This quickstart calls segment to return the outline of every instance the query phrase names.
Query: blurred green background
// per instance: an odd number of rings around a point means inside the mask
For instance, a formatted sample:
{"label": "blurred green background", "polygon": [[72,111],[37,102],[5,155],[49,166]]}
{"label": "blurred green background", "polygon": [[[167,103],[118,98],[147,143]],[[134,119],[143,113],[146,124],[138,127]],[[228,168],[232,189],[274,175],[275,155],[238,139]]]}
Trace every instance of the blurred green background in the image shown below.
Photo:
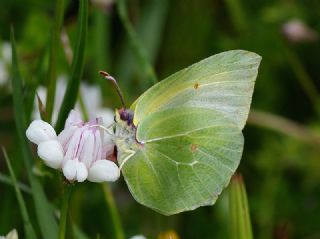
{"label": "blurred green background", "polygon": [[[320,238],[320,99],[319,91],[320,63],[320,2],[316,0],[263,0],[259,1],[249,0],[134,0],[126,1],[127,18],[122,16],[118,0],[92,0],[89,4],[89,17],[84,69],[82,81],[101,89],[90,94],[101,94],[100,108],[120,108],[120,102],[111,84],[102,80],[96,72],[106,70],[117,79],[124,93],[127,104],[131,104],[140,94],[150,87],[155,76],[160,80],[177,71],[213,54],[232,49],[244,49],[256,52],[263,57],[254,93],[251,113],[244,133],[246,142],[243,156],[239,169],[246,183],[254,236],[259,239],[278,238],[296,238],[315,239]],[[34,93],[40,85],[46,86],[50,36],[54,21],[55,1],[30,0],[24,1],[18,0],[2,1],[0,7],[0,142],[7,150],[19,181],[29,185],[23,164],[15,129],[10,79],[10,25],[14,25],[20,69],[24,80],[23,94],[28,122],[31,120],[34,101]],[[216,205],[169,217],[163,216],[136,203],[122,179],[111,185],[126,237],[141,234],[154,239],[159,233],[173,229],[183,238],[228,238],[227,196],[222,195]],[[103,238],[116,238],[110,219],[110,209],[106,203],[102,185],[82,182],[77,188],[72,198],[70,217],[89,238],[94,238],[99,234]],[[16,227],[23,239],[23,224],[13,188],[7,181],[8,171],[1,153],[0,158],[0,234],[4,234]],[[66,0],[65,5],[62,39],[57,54],[57,76],[70,75],[70,52],[75,42],[79,0]],[[39,177],[50,200],[55,206],[59,205],[61,193],[61,174],[44,167],[35,156],[34,173]],[[33,224],[38,232],[39,227],[36,223],[32,198],[28,189],[23,193]]]}

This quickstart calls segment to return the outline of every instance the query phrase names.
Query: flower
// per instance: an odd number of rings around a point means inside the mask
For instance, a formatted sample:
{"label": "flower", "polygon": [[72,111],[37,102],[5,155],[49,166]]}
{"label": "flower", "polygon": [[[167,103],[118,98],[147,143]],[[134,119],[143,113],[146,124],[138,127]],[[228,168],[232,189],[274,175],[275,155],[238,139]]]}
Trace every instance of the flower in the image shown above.
{"label": "flower", "polygon": [[118,167],[111,159],[113,153],[114,145],[110,139],[110,136],[104,135],[101,118],[96,118],[84,123],[77,111],[72,110],[69,115],[66,121],[64,130],[58,136],[51,125],[41,120],[35,120],[31,123],[26,132],[27,138],[32,142],[38,145],[37,153],[47,166],[56,169],[61,169],[66,179],[70,181],[75,181],[82,182],[86,180],[93,182],[116,181],[120,175],[120,171]]}
{"label": "flower", "polygon": [[18,239],[18,235],[16,229],[13,229],[13,230],[9,232],[6,236],[0,236],[0,239]]}
{"label": "flower", "polygon": [[283,24],[282,29],[282,34],[290,41],[296,43],[306,42],[310,42],[314,41],[318,39],[318,34],[301,20],[299,19],[293,19]]}

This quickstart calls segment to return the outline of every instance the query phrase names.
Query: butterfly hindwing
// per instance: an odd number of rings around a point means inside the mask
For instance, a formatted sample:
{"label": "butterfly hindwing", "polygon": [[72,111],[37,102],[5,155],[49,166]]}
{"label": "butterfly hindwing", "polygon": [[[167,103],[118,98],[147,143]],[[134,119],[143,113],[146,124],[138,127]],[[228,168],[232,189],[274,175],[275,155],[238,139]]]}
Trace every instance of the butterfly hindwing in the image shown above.
{"label": "butterfly hindwing", "polygon": [[183,107],[178,109],[175,108],[153,113],[142,119],[137,130],[137,140],[144,143],[137,151],[124,165],[122,172],[132,194],[137,201],[166,215],[174,214],[182,211],[191,210],[200,206],[213,204],[222,190],[228,183],[239,163],[243,147],[243,136],[237,125],[222,113],[217,111],[191,107]]}

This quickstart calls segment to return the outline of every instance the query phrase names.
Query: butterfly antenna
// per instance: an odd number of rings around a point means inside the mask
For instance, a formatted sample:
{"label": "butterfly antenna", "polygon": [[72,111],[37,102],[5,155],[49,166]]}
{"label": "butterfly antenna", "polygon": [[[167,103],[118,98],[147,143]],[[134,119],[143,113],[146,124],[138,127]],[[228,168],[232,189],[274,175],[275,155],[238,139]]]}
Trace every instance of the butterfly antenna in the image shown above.
{"label": "butterfly antenna", "polygon": [[116,80],[110,75],[106,72],[104,71],[98,71],[100,72],[98,73],[104,77],[106,78],[104,79],[110,80],[116,88],[118,94],[120,98],[122,104],[125,110],[126,108],[126,107],[123,95],[119,86]]}

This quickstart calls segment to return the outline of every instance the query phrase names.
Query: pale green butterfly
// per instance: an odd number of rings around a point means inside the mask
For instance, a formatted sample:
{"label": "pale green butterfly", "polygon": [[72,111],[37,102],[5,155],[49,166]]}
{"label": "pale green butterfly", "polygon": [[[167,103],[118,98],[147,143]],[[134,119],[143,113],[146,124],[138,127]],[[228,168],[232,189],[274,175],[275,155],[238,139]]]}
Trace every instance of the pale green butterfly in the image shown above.
{"label": "pale green butterfly", "polygon": [[[214,55],[176,73],[156,84],[140,96],[129,109],[124,108],[116,110],[115,125],[115,142],[117,149],[117,159],[128,187],[133,196],[138,202],[163,214],[168,215],[194,209],[201,206],[214,204],[224,187],[226,187],[239,164],[242,154],[244,142],[242,131],[247,119],[256,78],[261,57],[254,53],[242,50],[233,50]],[[99,72],[108,79],[115,80],[105,72]]]}

